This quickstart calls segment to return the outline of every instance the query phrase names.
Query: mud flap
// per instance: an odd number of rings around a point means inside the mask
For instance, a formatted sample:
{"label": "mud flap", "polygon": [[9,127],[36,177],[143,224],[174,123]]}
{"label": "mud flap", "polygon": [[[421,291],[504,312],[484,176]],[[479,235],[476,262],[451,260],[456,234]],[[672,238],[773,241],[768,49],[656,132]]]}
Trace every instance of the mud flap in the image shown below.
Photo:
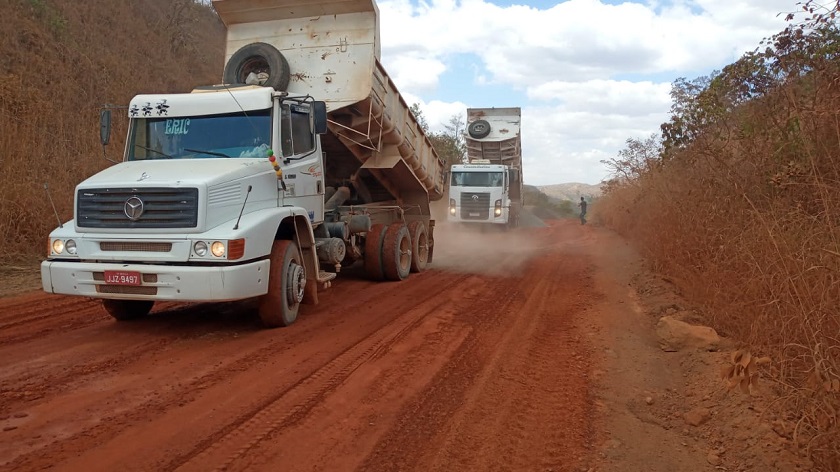
{"label": "mud flap", "polygon": [[307,282],[304,288],[303,298],[301,303],[311,305],[315,305],[319,303],[318,296],[318,281],[314,279],[307,279]]}

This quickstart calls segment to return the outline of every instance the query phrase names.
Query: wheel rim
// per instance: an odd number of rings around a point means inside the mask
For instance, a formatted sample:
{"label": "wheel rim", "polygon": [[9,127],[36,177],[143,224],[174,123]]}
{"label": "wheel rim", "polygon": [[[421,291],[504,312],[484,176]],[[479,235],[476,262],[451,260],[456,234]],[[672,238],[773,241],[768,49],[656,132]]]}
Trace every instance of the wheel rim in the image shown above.
{"label": "wheel rim", "polygon": [[422,263],[427,260],[428,252],[428,248],[427,239],[425,233],[421,233],[418,238],[418,245],[417,252],[418,250],[419,261]]}
{"label": "wheel rim", "polygon": [[288,303],[290,307],[299,303],[303,300],[304,290],[306,284],[305,273],[302,266],[293,261],[290,264],[286,276],[287,284],[286,286]]}
{"label": "wheel rim", "polygon": [[247,78],[248,74],[252,72],[256,74],[262,73],[266,73],[269,78],[271,72],[268,64],[265,59],[257,56],[247,59],[240,67],[238,75],[241,83],[245,83],[245,79]]}
{"label": "wheel rim", "polygon": [[411,262],[411,243],[409,238],[402,238],[399,245],[399,263],[401,268],[404,269],[410,266]]}

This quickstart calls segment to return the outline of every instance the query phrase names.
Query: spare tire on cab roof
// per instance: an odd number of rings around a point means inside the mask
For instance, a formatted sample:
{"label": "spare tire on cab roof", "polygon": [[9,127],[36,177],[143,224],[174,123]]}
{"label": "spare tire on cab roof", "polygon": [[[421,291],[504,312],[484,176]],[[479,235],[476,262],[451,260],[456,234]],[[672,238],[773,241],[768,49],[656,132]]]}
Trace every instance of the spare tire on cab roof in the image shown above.
{"label": "spare tire on cab roof", "polygon": [[223,77],[224,82],[228,84],[245,84],[250,73],[258,74],[263,73],[267,74],[267,78],[263,76],[258,84],[280,91],[285,91],[288,86],[290,78],[290,72],[288,62],[281,52],[268,43],[256,42],[242,47],[233,54],[225,66]]}
{"label": "spare tire on cab roof", "polygon": [[468,128],[468,132],[471,137],[475,139],[480,139],[485,137],[489,135],[491,128],[489,122],[485,120],[476,120],[469,124]]}

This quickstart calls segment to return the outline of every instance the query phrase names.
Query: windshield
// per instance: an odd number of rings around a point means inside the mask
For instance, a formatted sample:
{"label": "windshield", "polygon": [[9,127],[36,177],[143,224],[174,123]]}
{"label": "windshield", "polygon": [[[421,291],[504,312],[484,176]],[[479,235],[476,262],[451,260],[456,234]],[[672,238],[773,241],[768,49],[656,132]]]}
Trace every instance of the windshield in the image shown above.
{"label": "windshield", "polygon": [[453,172],[452,175],[451,185],[454,186],[477,187],[501,187],[503,184],[503,172]]}
{"label": "windshield", "polygon": [[136,118],[133,122],[128,149],[128,160],[134,160],[215,158],[222,157],[236,158],[245,157],[266,157],[271,144],[271,118],[270,109],[221,115],[213,115],[186,117]]}

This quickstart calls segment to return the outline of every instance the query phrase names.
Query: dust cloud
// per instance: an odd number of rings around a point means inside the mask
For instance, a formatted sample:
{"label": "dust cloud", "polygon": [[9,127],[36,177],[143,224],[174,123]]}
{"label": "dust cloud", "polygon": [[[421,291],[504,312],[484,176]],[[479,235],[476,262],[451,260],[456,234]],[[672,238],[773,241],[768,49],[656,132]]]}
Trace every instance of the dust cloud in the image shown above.
{"label": "dust cloud", "polygon": [[495,225],[470,226],[437,222],[434,232],[434,247],[433,268],[475,274],[499,276],[519,276],[529,260],[540,255],[540,243],[527,234],[528,228],[521,228],[513,230],[506,230]]}

